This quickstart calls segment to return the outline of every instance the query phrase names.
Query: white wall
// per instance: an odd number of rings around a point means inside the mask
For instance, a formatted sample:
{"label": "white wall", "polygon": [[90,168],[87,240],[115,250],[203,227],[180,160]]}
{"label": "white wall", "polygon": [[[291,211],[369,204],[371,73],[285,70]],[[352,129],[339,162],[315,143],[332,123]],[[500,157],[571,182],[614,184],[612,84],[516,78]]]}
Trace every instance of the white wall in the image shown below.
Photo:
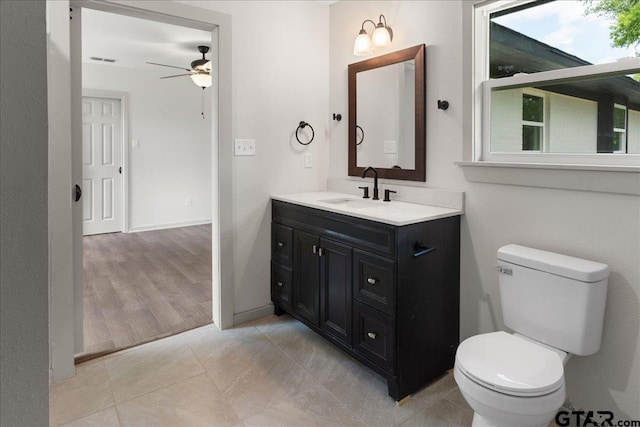
{"label": "white wall", "polygon": [[[353,42],[363,20],[374,18],[383,13],[395,33],[391,51],[422,43],[426,43],[427,85],[427,182],[415,186],[465,190],[465,214],[462,221],[461,258],[461,338],[503,328],[495,263],[497,248],[508,243],[515,243],[568,254],[607,263],[611,270],[602,349],[593,356],[572,358],[566,368],[568,396],[578,408],[613,411],[617,419],[640,419],[640,350],[638,346],[640,323],[640,267],[638,261],[640,250],[640,199],[636,196],[597,192],[536,188],[536,182],[546,174],[545,170],[528,171],[530,179],[527,187],[466,181],[467,171],[453,163],[463,160],[463,153],[469,153],[470,140],[463,138],[463,130],[471,127],[463,87],[470,87],[471,70],[469,59],[462,54],[470,50],[463,43],[463,36],[470,22],[463,22],[464,9],[472,2],[451,1],[357,2],[342,1],[331,5],[330,110],[344,113],[347,109],[347,64],[361,60],[352,55]],[[330,177],[345,178],[347,174],[347,128],[343,125],[332,133],[330,141]],[[451,107],[445,111],[437,109],[437,99],[448,99]],[[592,171],[593,180],[609,180],[609,173]],[[631,172],[626,180],[638,179]]]}
{"label": "white wall", "polygon": [[631,153],[640,154],[640,111],[628,109],[628,152]]}
{"label": "white wall", "polygon": [[546,92],[548,101],[548,116],[544,118],[548,121],[548,142],[547,151],[557,153],[597,153],[597,132],[598,102],[550,92]]}
{"label": "white wall", "polygon": [[1,1],[0,6],[0,50],[2,54],[0,77],[0,316],[0,426],[48,425],[49,338],[48,323],[48,218],[47,197],[48,155],[47,102],[47,62],[45,22],[46,6],[44,1],[14,2]]}
{"label": "white wall", "polygon": [[[210,222],[211,218],[211,142],[210,89],[205,90],[205,119],[202,118],[202,89],[195,86],[188,76],[161,80],[160,77],[175,74],[169,69],[157,69],[144,70],[97,64],[85,63],[83,67],[83,89],[95,89],[128,93],[129,106],[129,136],[126,145],[129,155],[129,227],[133,231]],[[132,148],[133,140],[139,141],[139,148]],[[185,206],[186,199],[191,199],[192,206]]]}
{"label": "white wall", "polygon": [[[192,5],[232,15],[233,95],[233,138],[255,138],[257,155],[253,157],[233,157],[232,164],[233,259],[234,309],[236,314],[258,310],[270,311],[270,195],[326,189],[328,162],[328,136],[339,123],[331,121],[328,107],[329,9],[325,2],[259,1],[185,1]],[[315,138],[311,144],[305,147],[297,143],[294,134],[298,123],[303,120],[309,122],[315,130]],[[304,168],[304,153],[313,153],[313,168]],[[233,141],[221,141],[223,145]]]}
{"label": "white wall", "polygon": [[[597,153],[597,102],[585,99],[540,90],[536,90],[535,95],[544,97],[545,107],[545,135],[544,152],[563,153]],[[491,121],[491,152],[522,152],[522,95],[527,89],[518,88],[493,91],[491,99],[492,110]]]}

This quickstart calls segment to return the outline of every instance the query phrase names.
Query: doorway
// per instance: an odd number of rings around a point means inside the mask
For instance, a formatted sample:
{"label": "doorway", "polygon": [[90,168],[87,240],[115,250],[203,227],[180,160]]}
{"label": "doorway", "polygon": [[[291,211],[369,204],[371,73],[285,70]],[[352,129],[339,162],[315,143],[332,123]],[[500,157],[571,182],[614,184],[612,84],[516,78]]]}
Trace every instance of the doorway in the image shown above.
{"label": "doorway", "polygon": [[211,57],[216,59],[211,90],[211,116],[217,119],[212,125],[212,140],[211,163],[217,165],[218,173],[211,176],[212,205],[211,209],[212,236],[212,310],[214,323],[222,330],[233,326],[234,316],[232,209],[232,143],[219,143],[232,141],[232,28],[230,15],[181,3],[122,0],[116,3],[87,0],[72,0],[47,3],[48,44],[47,69],[49,81],[47,95],[49,106],[49,164],[55,164],[56,168],[50,169],[49,184],[49,243],[57,249],[50,254],[49,263],[50,363],[51,375],[53,382],[72,376],[74,372],[74,355],[83,351],[82,336],[83,313],[82,302],[83,287],[82,274],[82,211],[80,202],[68,203],[71,188],[81,183],[81,98],[82,94],[80,52],[80,21],[73,16],[75,11],[83,8],[107,11],[164,22],[181,24],[212,32]]}
{"label": "doorway", "polygon": [[84,350],[77,361],[115,351],[212,322],[211,299],[211,220],[212,176],[216,172],[212,165],[210,93],[193,84],[188,72],[175,75],[175,70],[155,65],[165,63],[187,66],[199,53],[196,47],[211,44],[211,33],[168,23],[82,8],[82,149],[84,280]]}

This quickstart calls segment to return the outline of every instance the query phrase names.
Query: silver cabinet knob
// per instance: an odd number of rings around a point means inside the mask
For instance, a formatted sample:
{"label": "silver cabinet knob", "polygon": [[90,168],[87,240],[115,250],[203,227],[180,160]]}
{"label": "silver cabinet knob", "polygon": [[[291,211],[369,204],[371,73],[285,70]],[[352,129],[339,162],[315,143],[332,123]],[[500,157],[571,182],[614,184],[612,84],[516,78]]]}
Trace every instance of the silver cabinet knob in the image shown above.
{"label": "silver cabinet knob", "polygon": [[283,242],[279,242],[277,243],[278,247],[284,247],[285,245],[285,243]]}
{"label": "silver cabinet knob", "polygon": [[369,338],[374,339],[374,341],[377,337],[377,333],[373,332],[368,332],[367,334]]}
{"label": "silver cabinet knob", "polygon": [[280,281],[278,281],[277,284],[278,287],[282,287],[284,286],[284,282]]}
{"label": "silver cabinet knob", "polygon": [[367,280],[368,283],[372,285],[374,285],[378,283],[378,279],[373,277],[369,277]]}

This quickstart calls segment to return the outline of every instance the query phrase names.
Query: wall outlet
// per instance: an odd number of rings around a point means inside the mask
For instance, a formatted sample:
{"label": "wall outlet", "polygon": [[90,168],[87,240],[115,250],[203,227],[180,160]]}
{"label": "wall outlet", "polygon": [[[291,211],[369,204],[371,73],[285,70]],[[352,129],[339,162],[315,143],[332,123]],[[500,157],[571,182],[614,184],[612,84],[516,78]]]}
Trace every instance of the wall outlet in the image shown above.
{"label": "wall outlet", "polygon": [[312,153],[304,153],[304,164],[305,168],[312,168]]}
{"label": "wall outlet", "polygon": [[186,198],[185,201],[185,206],[188,207],[192,206],[192,200],[190,198]]}
{"label": "wall outlet", "polygon": [[234,156],[256,156],[256,143],[255,139],[235,139],[234,144]]}
{"label": "wall outlet", "polygon": [[384,141],[383,152],[385,154],[396,154],[397,152],[397,142],[395,141]]}

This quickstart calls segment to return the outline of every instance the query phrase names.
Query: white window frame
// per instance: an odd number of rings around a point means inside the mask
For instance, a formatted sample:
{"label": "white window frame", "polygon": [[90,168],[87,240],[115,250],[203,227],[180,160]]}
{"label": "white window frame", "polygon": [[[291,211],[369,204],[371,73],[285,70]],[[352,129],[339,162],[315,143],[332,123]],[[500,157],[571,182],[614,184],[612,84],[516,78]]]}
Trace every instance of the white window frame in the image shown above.
{"label": "white window frame", "polygon": [[527,88],[547,84],[572,82],[584,78],[607,77],[623,74],[640,73],[640,58],[631,58],[611,63],[582,66],[528,74],[519,74],[509,77],[489,80],[489,22],[490,14],[532,1],[501,0],[480,2],[474,5],[473,30],[473,141],[472,162],[523,164],[555,164],[561,167],[568,165],[617,166],[628,166],[640,169],[640,155],[634,154],[610,153],[586,154],[576,153],[566,154],[558,153],[536,152],[496,153],[490,151],[491,107],[491,95],[493,90],[504,89]]}
{"label": "white window frame", "polygon": [[625,128],[616,128],[614,125],[613,130],[614,134],[619,133],[623,135],[624,146],[622,150],[618,150],[613,153],[626,153],[627,147],[626,143],[627,141],[627,135],[628,119],[627,106],[619,104],[614,104],[614,109],[620,109],[624,111],[625,123],[624,122]]}

